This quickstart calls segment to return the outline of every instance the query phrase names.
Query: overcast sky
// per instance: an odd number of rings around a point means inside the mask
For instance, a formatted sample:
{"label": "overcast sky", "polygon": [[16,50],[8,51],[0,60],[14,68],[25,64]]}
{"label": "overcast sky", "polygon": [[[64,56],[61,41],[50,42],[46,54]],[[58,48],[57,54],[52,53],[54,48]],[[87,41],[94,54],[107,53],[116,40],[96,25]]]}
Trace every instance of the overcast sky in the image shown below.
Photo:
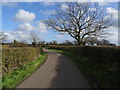
{"label": "overcast sky", "polygon": [[[8,41],[13,41],[15,39],[20,41],[23,40],[30,40],[30,33],[32,32],[36,32],[41,38],[41,40],[49,41],[56,40],[59,42],[64,42],[62,41],[68,40],[72,41],[75,39],[72,39],[69,35],[63,34],[65,35],[61,35],[59,32],[55,32],[54,30],[47,28],[43,22],[42,21],[49,17],[53,14],[55,14],[55,8],[59,6],[57,5],[60,4],[60,8],[64,8],[67,6],[63,3],[49,2],[6,2],[2,3],[2,31],[6,33],[4,34],[7,34],[9,38],[8,37]],[[116,2],[101,2],[100,5],[102,5],[105,9],[107,13],[112,14],[113,14],[112,19],[113,24],[109,29],[108,27],[108,32],[115,34],[107,38],[110,42],[117,44],[118,44],[118,3]]]}

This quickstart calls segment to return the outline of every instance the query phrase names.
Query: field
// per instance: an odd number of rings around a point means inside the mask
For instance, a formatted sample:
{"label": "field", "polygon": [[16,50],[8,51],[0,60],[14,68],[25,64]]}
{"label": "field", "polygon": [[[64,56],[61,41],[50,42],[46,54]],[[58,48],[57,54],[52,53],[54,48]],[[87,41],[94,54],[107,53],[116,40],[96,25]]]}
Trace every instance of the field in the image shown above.
{"label": "field", "polygon": [[[82,72],[87,79],[88,77],[88,82],[89,80],[91,84],[97,84],[98,87],[105,88],[118,88],[120,83],[120,77],[119,79],[120,74],[119,69],[120,52],[120,48],[118,47],[113,47],[101,46],[103,47],[99,46],[100,47],[92,46],[82,46],[78,47],[72,46],[56,46],[53,45],[49,46],[49,49],[52,49],[58,52],[60,52],[66,55],[72,59],[73,61],[78,67]],[[90,81],[94,81],[94,83],[93,83]]]}

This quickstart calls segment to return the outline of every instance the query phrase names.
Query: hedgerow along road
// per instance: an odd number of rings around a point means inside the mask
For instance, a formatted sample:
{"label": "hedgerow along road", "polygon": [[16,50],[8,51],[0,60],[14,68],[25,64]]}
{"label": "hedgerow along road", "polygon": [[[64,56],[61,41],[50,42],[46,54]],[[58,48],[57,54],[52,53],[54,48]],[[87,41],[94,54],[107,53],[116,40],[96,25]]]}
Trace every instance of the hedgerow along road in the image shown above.
{"label": "hedgerow along road", "polygon": [[48,55],[46,62],[37,70],[25,80],[20,84],[15,88],[89,88],[91,87],[80,71],[76,66],[69,58],[64,55],[60,53],[55,52],[50,50],[44,49],[45,53],[46,51]]}

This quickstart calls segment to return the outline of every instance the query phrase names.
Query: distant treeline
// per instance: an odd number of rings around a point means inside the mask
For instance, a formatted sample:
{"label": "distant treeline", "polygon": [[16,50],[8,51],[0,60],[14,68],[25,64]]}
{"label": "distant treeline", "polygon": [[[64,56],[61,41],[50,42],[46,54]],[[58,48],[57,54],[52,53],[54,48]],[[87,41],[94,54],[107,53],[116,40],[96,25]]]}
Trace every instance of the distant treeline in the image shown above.
{"label": "distant treeline", "polygon": [[[41,41],[34,43],[29,44],[25,42],[21,42],[14,40],[13,42],[9,43],[3,43],[1,44],[5,46],[6,45],[12,47],[22,47],[35,46],[40,46],[53,45],[77,45],[79,44],[75,41],[71,41],[67,40],[61,43],[59,43],[55,40],[49,42],[43,41]],[[102,46],[106,45],[107,46],[118,46],[115,44],[111,43],[107,40],[104,39],[100,40],[91,40],[87,39],[87,40],[82,42],[82,45],[95,46],[101,45]]]}

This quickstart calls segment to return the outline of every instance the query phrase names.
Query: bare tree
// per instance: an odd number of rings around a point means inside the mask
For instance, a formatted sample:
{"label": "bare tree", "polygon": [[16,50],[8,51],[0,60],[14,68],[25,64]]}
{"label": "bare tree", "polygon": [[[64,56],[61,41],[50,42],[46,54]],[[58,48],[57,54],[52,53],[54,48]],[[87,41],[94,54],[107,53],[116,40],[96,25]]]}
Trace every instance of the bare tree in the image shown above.
{"label": "bare tree", "polygon": [[53,45],[57,45],[58,44],[56,40],[53,40],[52,43]]}
{"label": "bare tree", "polygon": [[81,45],[85,36],[89,35],[94,36],[103,36],[107,34],[105,31],[107,27],[108,28],[111,24],[111,15],[108,15],[102,6],[101,6],[97,3],[81,2],[82,3],[74,2],[66,2],[65,5],[66,3],[66,8],[64,9],[59,8],[56,10],[56,14],[44,21],[47,26],[50,27],[51,27],[56,30],[62,32],[66,32],[77,41],[79,45]]}
{"label": "bare tree", "polygon": [[98,40],[96,37],[92,37],[88,36],[89,37],[85,37],[84,40],[86,44],[91,45],[97,44]]}
{"label": "bare tree", "polygon": [[21,40],[22,43],[27,44],[27,40]]}
{"label": "bare tree", "polygon": [[46,41],[41,41],[37,43],[39,43],[39,45],[45,45],[46,43]]}
{"label": "bare tree", "polygon": [[67,39],[64,43],[63,41],[63,44],[68,45],[73,45],[73,43],[68,40]]}
{"label": "bare tree", "polygon": [[2,32],[0,32],[0,44],[1,44],[5,41],[7,40],[7,35]]}
{"label": "bare tree", "polygon": [[38,34],[34,32],[31,32],[30,37],[32,44],[35,45],[40,41],[40,38]]}
{"label": "bare tree", "polygon": [[113,43],[109,43],[111,42],[105,39],[101,39],[103,40],[99,40],[95,43],[98,45],[115,45]]}
{"label": "bare tree", "polygon": [[108,40],[104,39],[102,39],[101,42],[102,45],[110,45],[110,42]]}

